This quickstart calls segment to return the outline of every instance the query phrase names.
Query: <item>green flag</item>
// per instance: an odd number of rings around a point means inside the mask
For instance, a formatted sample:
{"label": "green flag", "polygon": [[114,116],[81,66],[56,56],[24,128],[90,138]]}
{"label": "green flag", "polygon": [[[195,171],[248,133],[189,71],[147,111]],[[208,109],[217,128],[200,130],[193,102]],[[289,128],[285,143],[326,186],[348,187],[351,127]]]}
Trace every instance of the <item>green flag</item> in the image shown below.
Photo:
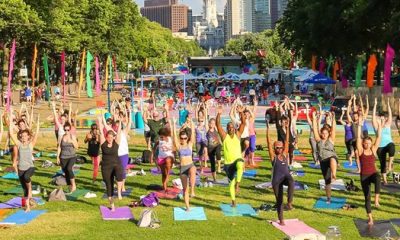
{"label": "green flag", "polygon": [[86,81],[87,93],[88,97],[93,98],[92,87],[90,76],[91,66],[91,61],[93,61],[93,57],[89,51],[87,52],[86,67]]}
{"label": "green flag", "polygon": [[49,102],[50,100],[50,88],[51,90],[50,85],[49,73],[48,64],[48,59],[47,54],[44,54],[43,59],[42,57],[43,63],[44,71],[46,83],[47,87],[46,85],[46,91],[45,96],[48,100]]}
{"label": "green flag", "polygon": [[360,87],[361,83],[362,73],[362,59],[360,58],[359,57],[356,69],[355,84],[355,88],[356,88]]}
{"label": "green flag", "polygon": [[113,81],[113,71],[112,58],[110,57],[108,57],[109,61],[109,72],[110,70],[109,75],[109,82],[112,83]]}
{"label": "green flag", "polygon": [[327,78],[328,77],[330,77],[330,70],[333,63],[333,59],[332,55],[330,55],[328,61],[328,65],[326,71]]}

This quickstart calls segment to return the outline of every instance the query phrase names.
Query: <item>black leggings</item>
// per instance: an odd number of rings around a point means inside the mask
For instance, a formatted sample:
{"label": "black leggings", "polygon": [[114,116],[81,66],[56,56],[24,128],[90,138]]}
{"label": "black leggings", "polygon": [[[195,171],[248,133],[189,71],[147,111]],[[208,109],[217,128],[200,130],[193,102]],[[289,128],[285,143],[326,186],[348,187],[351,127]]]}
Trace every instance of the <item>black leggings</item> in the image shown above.
{"label": "black leggings", "polygon": [[374,183],[375,187],[375,194],[379,194],[380,192],[381,183],[380,180],[380,175],[377,173],[375,173],[371,175],[361,175],[361,184],[365,199],[365,206],[367,214],[371,213],[371,190],[370,192],[371,183]]}
{"label": "black leggings", "polygon": [[216,160],[221,160],[221,145],[219,145],[212,147],[208,147],[208,150],[209,158],[211,166],[211,172],[213,172],[213,174],[216,170]]}
{"label": "black leggings", "polygon": [[380,147],[377,149],[377,153],[380,163],[380,167],[381,173],[386,173],[386,154],[389,153],[389,157],[394,157],[395,153],[395,146],[393,142],[390,143],[384,147]]}
{"label": "black leggings", "polygon": [[325,159],[320,161],[320,166],[323,177],[324,177],[325,185],[327,185],[331,184],[332,177],[331,175],[331,171],[330,162],[332,158],[333,158],[337,161],[336,157],[330,157],[330,158]]}
{"label": "black leggings", "polygon": [[28,197],[28,189],[26,185],[31,182],[31,177],[33,176],[35,169],[36,168],[32,167],[24,171],[18,170],[18,174],[20,182],[22,186],[24,193],[24,197]]}
{"label": "black leggings", "polygon": [[288,186],[288,203],[292,203],[293,199],[294,189],[294,181],[293,177],[289,174],[290,175],[285,175],[284,177],[280,177],[280,180],[275,180],[273,177],[272,182],[272,187],[275,195],[276,201],[276,206],[279,220],[283,220],[283,187],[284,185]]}
{"label": "black leggings", "polygon": [[71,179],[74,179],[73,167],[76,161],[76,157],[71,157],[73,158],[60,159],[61,167],[63,172],[64,172],[67,184],[67,185],[71,185]]}
{"label": "black leggings", "polygon": [[121,164],[120,163],[116,163],[114,164],[102,165],[102,169],[101,167],[103,180],[105,182],[106,186],[107,196],[109,197],[113,197],[114,193],[114,178],[116,178],[118,183],[123,181],[123,169]]}

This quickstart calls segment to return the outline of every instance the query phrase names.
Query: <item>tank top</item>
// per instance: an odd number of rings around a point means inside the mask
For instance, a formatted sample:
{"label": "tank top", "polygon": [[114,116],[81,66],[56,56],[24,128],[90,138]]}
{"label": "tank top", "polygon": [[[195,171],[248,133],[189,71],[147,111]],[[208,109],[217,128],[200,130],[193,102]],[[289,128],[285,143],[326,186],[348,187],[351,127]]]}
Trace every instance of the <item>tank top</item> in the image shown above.
{"label": "tank top", "polygon": [[369,155],[365,155],[363,150],[363,152],[359,157],[360,159],[361,175],[371,175],[377,172],[376,170],[375,163],[376,158],[375,158],[374,154]]}
{"label": "tank top", "polygon": [[334,147],[333,143],[329,140],[326,140],[324,143],[322,140],[317,143],[318,154],[320,158],[320,160],[324,160],[333,157],[337,157]]}
{"label": "tank top", "polygon": [[223,148],[224,152],[225,164],[230,164],[234,162],[235,160],[240,159],[242,158],[242,154],[241,149],[240,140],[237,136],[236,133],[233,138],[228,134],[227,134],[223,142]]}
{"label": "tank top", "polygon": [[255,122],[249,121],[248,132],[249,132],[249,136],[253,136],[256,135],[254,123]]}
{"label": "tank top", "polygon": [[32,150],[30,144],[26,145],[24,145],[21,143],[18,147],[18,157],[19,161],[18,162],[18,169],[22,171],[28,170],[29,168],[34,167],[33,161],[32,158]]}
{"label": "tank top", "polygon": [[102,166],[106,165],[115,164],[121,164],[118,157],[118,152],[119,146],[114,140],[111,147],[106,146],[108,145],[107,141],[106,141],[101,145],[102,155]]}
{"label": "tank top", "polygon": [[118,150],[118,156],[122,156],[130,154],[129,153],[129,148],[127,140],[127,136],[126,136],[125,132],[121,131],[120,134],[121,134],[120,137],[120,142]]}
{"label": "tank top", "polygon": [[61,146],[60,144],[61,149],[60,158],[65,159],[76,157],[76,152],[74,146],[71,142],[65,142],[62,138],[61,142]]}
{"label": "tank top", "polygon": [[[345,141],[348,141],[353,139],[353,131],[352,126],[344,125],[345,133]],[[355,139],[358,136],[354,136]]]}
{"label": "tank top", "polygon": [[357,138],[358,134],[358,128],[359,124],[354,122],[353,121],[351,128],[352,126],[353,138],[353,139]]}
{"label": "tank top", "polygon": [[382,130],[381,137],[381,141],[379,147],[386,147],[388,144],[393,142],[391,135],[391,131],[390,127],[384,127]]}
{"label": "tank top", "polygon": [[217,146],[221,144],[220,143],[217,131],[210,131],[210,129],[207,133],[207,140],[209,148],[212,148]]}
{"label": "tank top", "polygon": [[173,147],[172,141],[171,137],[167,137],[167,141],[163,141],[161,140],[159,141],[158,150],[159,148],[158,158],[161,158],[174,157],[174,155],[172,151]]}
{"label": "tank top", "polygon": [[192,149],[188,147],[184,148],[180,148],[179,151],[179,155],[181,158],[184,157],[190,157],[190,159],[184,159],[187,161],[184,163],[182,162],[182,158],[181,161],[181,170],[186,166],[191,165],[193,164],[192,155]]}
{"label": "tank top", "polygon": [[202,127],[196,127],[195,131],[196,133],[196,142],[199,143],[206,143],[207,139],[206,134],[206,130],[205,126],[200,126]]}
{"label": "tank top", "polygon": [[287,160],[285,155],[283,160],[279,160],[277,156],[275,156],[274,160],[272,163],[273,167],[273,171],[272,180],[273,182],[278,181],[279,181],[283,178],[288,175],[290,175],[289,168],[287,164]]}

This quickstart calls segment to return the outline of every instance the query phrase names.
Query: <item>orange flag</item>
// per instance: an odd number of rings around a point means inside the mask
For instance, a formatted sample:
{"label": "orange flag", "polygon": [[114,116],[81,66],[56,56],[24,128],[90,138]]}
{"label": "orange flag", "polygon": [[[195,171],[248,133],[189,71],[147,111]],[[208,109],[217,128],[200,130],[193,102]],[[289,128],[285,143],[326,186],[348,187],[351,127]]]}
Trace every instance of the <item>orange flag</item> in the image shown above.
{"label": "orange flag", "polygon": [[32,82],[32,104],[36,103],[35,102],[35,84],[36,69],[36,65],[37,57],[38,52],[36,43],[35,42],[34,49],[34,50],[32,62],[31,76]]}
{"label": "orange flag", "polygon": [[368,63],[367,75],[367,79],[366,81],[367,87],[372,88],[373,86],[374,74],[377,64],[377,59],[375,54],[371,54]]}
{"label": "orange flag", "polygon": [[317,56],[316,55],[312,55],[311,66],[312,70],[316,71],[316,64]]}
{"label": "orange flag", "polygon": [[336,59],[333,69],[333,76],[332,74],[333,80],[337,81],[337,73],[340,69],[339,67],[339,63]]}

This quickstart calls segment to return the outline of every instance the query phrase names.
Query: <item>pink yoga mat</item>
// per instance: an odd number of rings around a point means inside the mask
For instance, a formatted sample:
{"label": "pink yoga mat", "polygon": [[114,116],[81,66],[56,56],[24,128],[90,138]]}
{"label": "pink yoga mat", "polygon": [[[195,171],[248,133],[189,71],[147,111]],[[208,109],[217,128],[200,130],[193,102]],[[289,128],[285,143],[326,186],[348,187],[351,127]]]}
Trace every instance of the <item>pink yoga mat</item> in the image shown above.
{"label": "pink yoga mat", "polygon": [[133,164],[128,164],[126,167],[126,169],[131,169],[135,168],[135,165]]}
{"label": "pink yoga mat", "polygon": [[134,218],[132,213],[129,207],[124,207],[116,208],[114,212],[112,212],[109,208],[104,206],[100,206],[100,210],[102,215],[103,220],[129,220]]}
{"label": "pink yoga mat", "polygon": [[262,161],[262,157],[260,156],[254,156],[254,159],[252,159],[256,162],[261,162]]}
{"label": "pink yoga mat", "polygon": [[177,198],[177,196],[181,191],[180,189],[174,188],[168,188],[166,193],[164,190],[157,191],[155,192],[157,196],[157,197],[165,199],[173,199]]}
{"label": "pink yoga mat", "polygon": [[295,236],[301,234],[315,234],[322,235],[320,232],[314,229],[307,225],[303,222],[297,219],[286,219],[285,221],[285,225],[283,226],[278,223],[279,222],[273,221],[271,222],[273,226],[277,228],[283,232],[288,236]]}
{"label": "pink yoga mat", "polygon": [[299,156],[294,156],[293,159],[295,161],[305,161],[308,159],[304,156],[298,155]]}

